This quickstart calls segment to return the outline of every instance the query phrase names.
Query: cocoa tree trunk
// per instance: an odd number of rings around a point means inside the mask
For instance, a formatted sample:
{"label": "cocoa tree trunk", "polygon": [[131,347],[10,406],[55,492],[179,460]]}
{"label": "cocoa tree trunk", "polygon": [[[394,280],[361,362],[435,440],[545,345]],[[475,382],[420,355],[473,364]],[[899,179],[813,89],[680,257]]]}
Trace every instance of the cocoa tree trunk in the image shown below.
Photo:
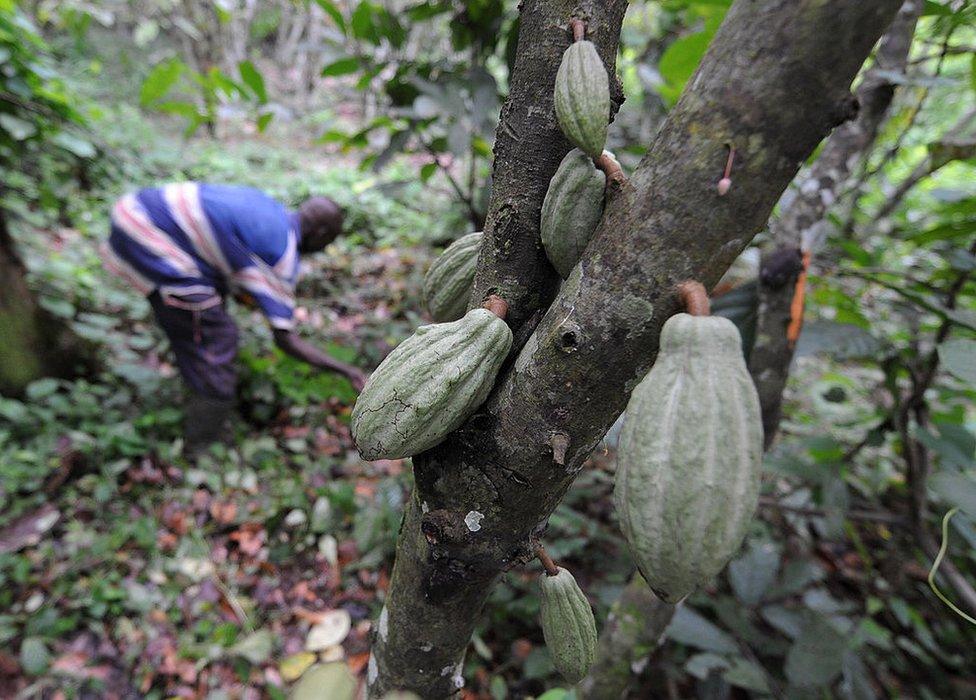
{"label": "cocoa tree trunk", "polygon": [[[509,315],[518,337],[528,337],[481,410],[441,445],[414,458],[415,489],[404,514],[391,586],[378,623],[369,670],[370,694],[377,697],[394,688],[411,689],[426,698],[448,697],[458,691],[463,653],[484,600],[502,572],[529,559],[531,545],[593,448],[623,409],[631,390],[654,361],[661,326],[680,306],[674,286],[692,277],[711,287],[765,223],[774,204],[806,158],[831,128],[852,116],[851,82],[875,41],[897,11],[899,0],[739,0],[732,6],[695,75],[627,185],[611,201],[584,257],[549,305],[555,281],[539,245],[538,214],[547,184],[567,146],[559,134],[532,122],[553,119],[551,79],[569,38],[568,21],[574,10],[584,16],[605,60],[617,39],[625,2],[576,3],[525,0],[511,96],[502,112],[492,201],[476,283],[476,295],[498,292],[511,303]],[[729,144],[737,148],[732,190],[722,198],[716,190]],[[557,434],[569,443],[565,459],[554,459],[551,443]],[[534,333],[525,332],[548,306]],[[517,89],[523,79],[535,83],[531,89]],[[519,144],[515,154],[505,141]]]}
{"label": "cocoa tree trunk", "polygon": [[28,383],[43,376],[69,377],[92,366],[91,349],[63,323],[39,306],[27,284],[25,268],[15,250],[14,242],[9,233],[4,211],[0,209],[0,313],[0,395],[12,396],[21,394]]}
{"label": "cocoa tree trunk", "polygon": [[[761,398],[766,446],[770,445],[776,434],[780,420],[783,394],[794,352],[793,346],[787,337],[792,302],[801,259],[801,245],[805,236],[812,237],[818,228],[826,225],[826,215],[855,166],[869,153],[894,97],[896,76],[904,72],[916,25],[924,4],[922,0],[909,0],[904,3],[880,44],[873,67],[866,73],[857,93],[859,108],[857,118],[835,130],[824,146],[821,154],[798,183],[794,197],[771,227],[772,241],[762,257],[756,339],[749,366]],[[792,261],[797,265],[791,270],[782,269]]]}

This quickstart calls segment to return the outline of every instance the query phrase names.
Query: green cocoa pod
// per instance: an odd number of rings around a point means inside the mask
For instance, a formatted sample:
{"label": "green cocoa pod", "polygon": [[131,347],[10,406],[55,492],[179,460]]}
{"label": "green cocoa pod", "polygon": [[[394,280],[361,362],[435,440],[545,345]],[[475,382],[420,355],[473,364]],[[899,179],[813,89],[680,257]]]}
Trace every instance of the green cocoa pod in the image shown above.
{"label": "green cocoa pod", "polygon": [[614,502],[622,530],[642,575],[660,598],[674,604],[720,572],[741,545],[758,501],[763,439],[759,399],[743,358],[740,337],[735,325],[726,318],[680,314],[671,317],[662,328],[659,354],[653,367],[631,394],[619,443]]}
{"label": "green cocoa pod", "polygon": [[455,321],[464,315],[472,287],[480,249],[483,239],[483,232],[478,232],[464,235],[446,248],[430,267],[424,279],[423,292],[426,307],[436,321],[441,322]]}
{"label": "green cocoa pod", "polygon": [[370,377],[356,403],[351,416],[351,432],[361,454],[367,460],[402,458],[415,455],[436,445],[460,425],[483,403],[491,389],[498,371],[510,350],[513,338],[511,331],[503,320],[487,309],[477,308],[455,322],[421,326],[388,355]]}
{"label": "green cocoa pod", "polygon": [[581,256],[602,216],[604,206],[605,174],[595,167],[590,157],[578,149],[574,149],[565,156],[550,183],[543,205],[541,219],[541,239],[549,260],[563,279],[567,278]]}
{"label": "green cocoa pod", "polygon": [[575,684],[585,677],[594,661],[598,636],[592,609],[573,576],[568,570],[558,567],[558,573],[552,576],[545,574],[540,577],[541,598],[540,603],[540,614],[544,637],[555,667],[568,682]]}
{"label": "green cocoa pod", "polygon": [[343,662],[332,662],[324,664],[315,664],[305,671],[291,693],[291,700],[352,700],[356,697],[357,681],[347,665]]}
{"label": "green cocoa pod", "polygon": [[554,95],[555,110],[561,130],[572,142],[593,159],[603,152],[606,141],[610,110],[609,77],[593,42],[582,40],[574,43],[565,51],[556,75]]}

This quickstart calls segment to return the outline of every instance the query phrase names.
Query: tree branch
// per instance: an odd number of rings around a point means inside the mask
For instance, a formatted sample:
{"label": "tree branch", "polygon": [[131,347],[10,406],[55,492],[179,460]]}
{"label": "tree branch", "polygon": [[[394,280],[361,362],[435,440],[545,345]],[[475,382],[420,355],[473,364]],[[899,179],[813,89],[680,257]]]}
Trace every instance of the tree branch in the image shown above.
{"label": "tree branch", "polygon": [[[609,205],[589,247],[539,324],[480,411],[441,445],[413,458],[416,486],[402,525],[396,565],[373,652],[370,693],[377,696],[392,688],[409,688],[424,697],[444,697],[457,691],[453,682],[479,611],[500,574],[531,556],[530,546],[591,452],[623,408],[631,389],[653,363],[661,325],[680,307],[675,285],[692,278],[711,288],[761,227],[784,189],[825,134],[851,114],[849,86],[870,49],[899,6],[898,0],[782,0],[760,3],[739,0],[732,6],[694,77],[628,183]],[[552,117],[551,82],[540,82],[505,105],[499,130],[495,173],[511,172],[511,160],[527,170],[524,193],[512,189],[515,178],[496,178],[488,240],[482,253],[475,297],[493,289],[512,303],[513,326],[545,302],[549,281],[540,282],[538,213],[549,179],[565,151],[545,153],[555,142],[552,130],[529,124]],[[525,0],[516,69],[537,78],[540,59],[552,75],[569,38],[556,1]],[[727,143],[737,144],[734,189],[722,198],[716,193],[715,176],[727,160]],[[624,2],[608,16],[605,2],[588,4],[588,35],[599,38],[607,28],[593,17],[623,16]],[[569,437],[565,466],[554,465],[548,439],[557,431]],[[541,58],[535,47],[550,46]]]}
{"label": "tree branch", "polygon": [[[586,20],[586,38],[594,43],[611,77],[615,76],[615,65],[620,29],[627,4],[626,0],[550,1],[526,0],[522,5],[516,65],[496,136],[491,198],[484,228],[485,236],[469,308],[475,307],[489,293],[498,293],[511,303],[510,323],[516,338],[526,339],[529,334],[522,326],[538,320],[537,311],[547,308],[558,288],[559,278],[549,262],[541,245],[539,229],[542,205],[550,181],[564,156],[572,147],[557,124],[552,98],[555,77],[563,52],[574,39],[570,23],[573,18]],[[624,100],[619,81],[611,79],[611,109],[614,114]]]}
{"label": "tree branch", "polygon": [[906,0],[880,44],[874,66],[866,74],[857,92],[859,107],[856,119],[836,129],[827,141],[820,155],[792,193],[793,198],[771,227],[772,242],[763,255],[758,314],[755,345],[750,358],[750,369],[756,381],[762,404],[766,446],[771,444],[777,432],[781,414],[782,398],[794,349],[786,330],[792,320],[796,275],[784,279],[768,274],[784,251],[800,249],[822,224],[830,205],[835,201],[839,188],[850,178],[852,165],[865,155],[874,141],[893,99],[895,87],[888,76],[904,71],[917,21],[923,6],[922,0]]}

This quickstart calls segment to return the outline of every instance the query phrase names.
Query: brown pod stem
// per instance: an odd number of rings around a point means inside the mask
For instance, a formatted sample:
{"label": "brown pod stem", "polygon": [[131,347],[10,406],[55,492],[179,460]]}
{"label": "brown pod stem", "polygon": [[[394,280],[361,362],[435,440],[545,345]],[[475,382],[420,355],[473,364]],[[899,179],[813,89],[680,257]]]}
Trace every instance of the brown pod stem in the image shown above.
{"label": "brown pod stem", "polygon": [[545,551],[541,543],[537,542],[535,544],[535,554],[536,556],[542,564],[548,576],[554,576],[558,574],[558,567],[548,554]]}
{"label": "brown pod stem", "polygon": [[486,309],[490,311],[503,320],[505,319],[508,311],[508,304],[504,299],[497,295],[491,295],[487,297],[482,306]]}
{"label": "brown pod stem", "polygon": [[695,316],[708,316],[710,313],[710,301],[706,289],[700,282],[693,280],[688,280],[678,284],[678,290],[679,296],[688,314]]}
{"label": "brown pod stem", "polygon": [[593,163],[597,168],[605,173],[607,181],[607,188],[609,189],[613,186],[621,186],[626,183],[627,179],[620,165],[613,156],[604,151],[601,155],[593,159]]}
{"label": "brown pod stem", "polygon": [[581,20],[575,18],[570,20],[570,26],[572,30],[574,42],[579,42],[585,38],[586,24]]}
{"label": "brown pod stem", "polygon": [[719,196],[723,196],[728,193],[732,185],[732,181],[730,175],[736,151],[735,147],[731,144],[727,144],[729,151],[725,168],[722,177],[717,186]]}

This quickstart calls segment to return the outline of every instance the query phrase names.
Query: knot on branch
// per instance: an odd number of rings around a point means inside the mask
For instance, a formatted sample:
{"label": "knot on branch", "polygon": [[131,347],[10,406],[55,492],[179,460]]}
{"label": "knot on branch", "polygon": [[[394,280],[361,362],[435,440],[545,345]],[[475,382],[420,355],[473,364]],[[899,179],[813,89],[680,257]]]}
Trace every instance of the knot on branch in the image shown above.
{"label": "knot on branch", "polygon": [[462,543],[468,538],[470,531],[460,514],[444,509],[430,510],[421,517],[421,531],[429,544],[433,546]]}
{"label": "knot on branch", "polygon": [[558,340],[560,351],[567,353],[572,353],[577,351],[581,341],[582,331],[578,324],[568,321],[562,324],[558,329]]}
{"label": "knot on branch", "polygon": [[831,129],[854,119],[857,117],[860,109],[860,103],[857,97],[851,93],[847,93],[835,106],[831,113]]}
{"label": "knot on branch", "polygon": [[785,247],[776,250],[767,256],[763,261],[760,272],[760,280],[762,285],[772,290],[780,289],[795,280],[796,276],[803,270],[803,253],[799,247]]}

